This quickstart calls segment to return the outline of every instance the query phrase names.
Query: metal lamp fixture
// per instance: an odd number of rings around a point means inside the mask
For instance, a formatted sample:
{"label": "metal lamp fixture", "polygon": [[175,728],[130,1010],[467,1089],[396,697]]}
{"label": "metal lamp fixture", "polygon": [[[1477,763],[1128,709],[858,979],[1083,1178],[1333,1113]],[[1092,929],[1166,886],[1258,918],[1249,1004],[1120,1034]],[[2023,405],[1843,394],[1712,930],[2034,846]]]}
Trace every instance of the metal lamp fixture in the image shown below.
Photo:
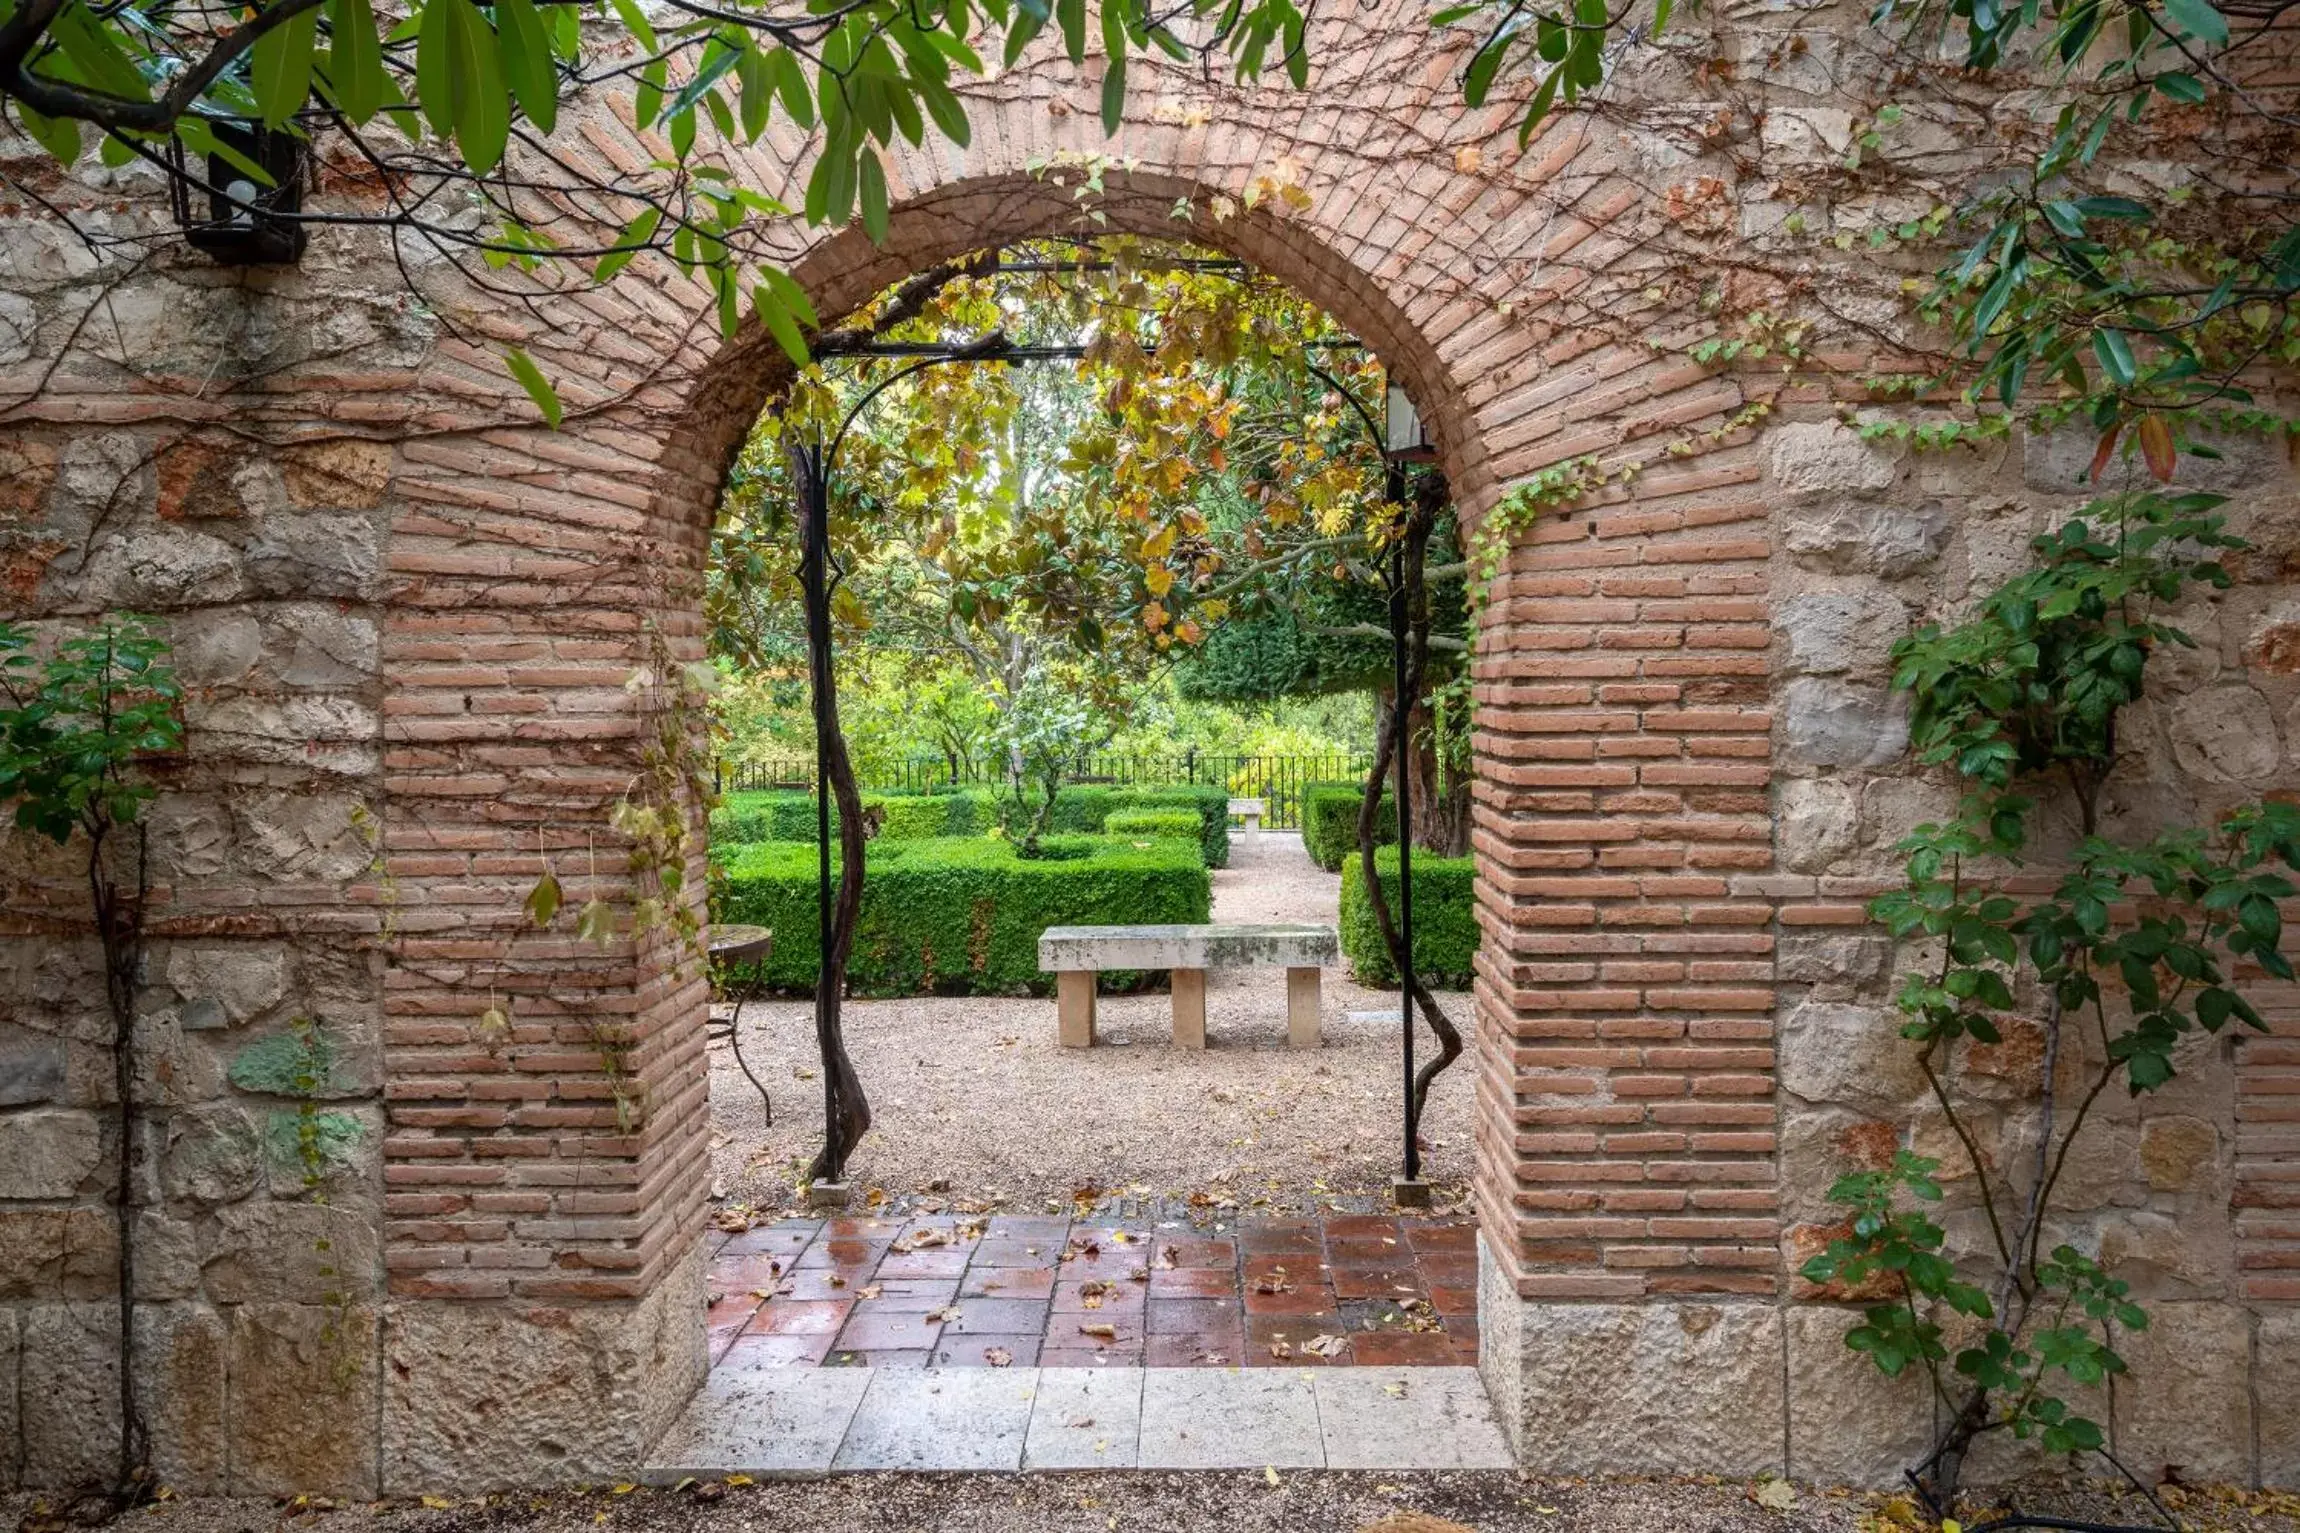
{"label": "metal lamp fixture", "polygon": [[[209,125],[215,139],[246,161],[261,167],[272,183],[265,187],[240,164],[218,152],[207,155],[204,174],[196,177],[184,168],[180,141],[175,146],[177,176],[172,181],[175,216],[189,243],[223,265],[292,264],[299,260],[306,243],[306,230],[294,215],[300,211],[309,162],[306,141],[289,132],[217,121]],[[194,216],[194,195],[205,197],[204,217]]]}

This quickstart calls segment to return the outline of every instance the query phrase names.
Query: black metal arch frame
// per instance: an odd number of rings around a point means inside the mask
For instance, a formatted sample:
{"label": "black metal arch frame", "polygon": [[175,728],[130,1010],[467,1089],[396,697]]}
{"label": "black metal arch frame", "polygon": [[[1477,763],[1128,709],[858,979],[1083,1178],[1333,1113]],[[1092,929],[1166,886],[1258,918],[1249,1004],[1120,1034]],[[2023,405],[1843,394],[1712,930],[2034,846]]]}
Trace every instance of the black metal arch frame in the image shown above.
{"label": "black metal arch frame", "polygon": [[[828,532],[830,486],[840,447],[865,410],[886,391],[934,366],[962,363],[1013,365],[1082,359],[1086,348],[1073,345],[1017,345],[1000,332],[956,345],[872,342],[847,346],[827,355],[912,359],[867,389],[848,410],[828,440],[797,445],[793,450],[801,521],[801,582],[809,651],[809,672],[816,750],[819,951],[826,960],[819,969],[814,1001],[817,1041],[823,1068],[826,1143],[824,1180],[843,1183],[847,1150],[840,1132],[839,1072],[830,1066],[842,983],[827,963],[833,944],[830,802],[825,742],[830,731],[833,694],[831,600],[846,571],[832,552]],[[1409,763],[1401,718],[1394,766],[1400,871],[1399,902],[1404,1180],[1420,1181],[1414,1057],[1414,1014],[1419,982],[1414,968],[1411,881],[1411,793]],[[1347,386],[1313,362],[1307,367],[1348,402],[1368,432],[1384,464],[1384,495],[1392,504],[1402,502],[1407,464],[1426,459],[1426,449],[1391,450],[1381,425]],[[1408,620],[1403,544],[1393,545],[1385,575],[1395,689],[1402,709],[1407,675]]]}

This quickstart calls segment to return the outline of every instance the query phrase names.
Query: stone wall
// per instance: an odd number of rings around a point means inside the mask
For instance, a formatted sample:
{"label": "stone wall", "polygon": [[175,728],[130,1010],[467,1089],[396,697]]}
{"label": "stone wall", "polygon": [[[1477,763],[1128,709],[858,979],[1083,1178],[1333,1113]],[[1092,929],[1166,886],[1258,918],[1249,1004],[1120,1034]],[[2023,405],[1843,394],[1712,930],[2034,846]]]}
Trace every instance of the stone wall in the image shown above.
{"label": "stone wall", "polygon": [[[1988,102],[1913,101],[1895,191],[1843,173],[1844,142],[1878,78],[1856,6],[1713,17],[1620,81],[1605,116],[1560,118],[1520,152],[1509,104],[1467,111],[1411,0],[1319,23],[1311,90],[1236,90],[1143,62],[1118,141],[1102,139],[1091,72],[1037,62],[972,90],[974,145],[896,152],[890,239],[790,230],[789,263],[827,317],[930,262],[996,241],[1084,227],[1048,165],[1108,154],[1100,227],[1205,240],[1294,282],[1374,346],[1413,393],[1473,523],[1532,475],[1593,456],[1603,482],[1522,530],[1481,619],[1476,835],[1484,929],[1476,1013],[1485,1370],[1529,1466],[1889,1478],[1928,1426],[1922,1403],[1863,1378],[1839,1343],[1847,1311],[1797,1293],[1790,1272],[1830,1217],[1819,1190],[1888,1142],[1938,1139],[1875,1019],[1899,959],[1860,919],[1896,836],[1944,791],[1906,766],[1879,664],[1890,638],[2004,573],[2089,453],[2061,439],[1914,457],[1864,444],[1842,421],[1874,408],[1861,376],[1899,358],[1899,281],[1930,256],[1847,254],[1820,239],[1906,218],[1913,187],[1973,175]],[[623,683],[699,652],[695,580],[720,476],[781,367],[758,335],[717,340],[706,293],[657,262],[608,289],[485,294],[416,240],[327,228],[297,269],[225,272],[169,241],[95,256],[28,203],[0,207],[0,610],[53,631],[120,607],[158,613],[189,683],[187,750],[155,768],[153,941],[140,996],[142,1378],[162,1474],[180,1490],[392,1492],[588,1477],[629,1465],[700,1374],[704,1114],[700,982],[665,941],[602,949],[526,928],[518,903],[548,857],[579,901],[604,809],[629,786],[647,712]],[[2194,1350],[2135,1348],[2162,1391],[2115,1403],[2119,1446],[2233,1478],[2300,1478],[2291,1111],[2300,1040],[2204,1047],[2178,1091],[2116,1114],[2072,1234],[2124,1253]],[[109,1031],[72,860],[14,836],[0,863],[0,1483],[61,1484],[104,1468],[115,1379]],[[2238,521],[2263,544],[2131,733],[2120,816],[2184,816],[2291,780],[2300,624],[2290,465],[2232,442]],[[39,190],[102,233],[165,232],[149,178],[88,167]],[[1761,310],[1811,325],[1802,368],[1698,363],[1686,347]],[[2036,1066],[2018,1043],[1959,1063],[2016,1149]],[[560,381],[569,423],[547,433],[499,358],[518,342]],[[586,153],[654,158],[619,97],[583,105]],[[806,162],[778,133],[727,158],[769,194]],[[307,1113],[328,1115],[316,1182],[280,1136]],[[295,1085],[312,1038],[328,1053],[317,1095]],[[355,179],[322,177],[321,199],[363,207]]]}

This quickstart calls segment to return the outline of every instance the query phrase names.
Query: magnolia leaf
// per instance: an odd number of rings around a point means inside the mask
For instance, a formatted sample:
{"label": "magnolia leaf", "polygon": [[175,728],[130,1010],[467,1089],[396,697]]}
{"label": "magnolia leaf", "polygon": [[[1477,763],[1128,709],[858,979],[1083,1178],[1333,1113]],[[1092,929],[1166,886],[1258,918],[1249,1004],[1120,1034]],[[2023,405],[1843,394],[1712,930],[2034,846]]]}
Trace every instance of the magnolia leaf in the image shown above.
{"label": "magnolia leaf", "polygon": [[509,370],[533,400],[550,428],[559,429],[563,418],[563,406],[553,386],[529,356],[520,348],[510,348],[506,354],[506,363]]}

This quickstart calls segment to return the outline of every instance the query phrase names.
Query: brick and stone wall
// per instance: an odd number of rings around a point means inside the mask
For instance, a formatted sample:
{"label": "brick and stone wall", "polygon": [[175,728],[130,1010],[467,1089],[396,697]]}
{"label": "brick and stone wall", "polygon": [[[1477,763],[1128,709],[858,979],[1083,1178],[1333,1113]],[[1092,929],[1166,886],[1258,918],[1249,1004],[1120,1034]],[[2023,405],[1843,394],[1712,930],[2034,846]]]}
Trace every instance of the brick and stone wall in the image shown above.
{"label": "brick and stone wall", "polygon": [[[1860,440],[1868,370],[1903,365],[1899,283],[1924,253],[1848,254],[1808,237],[1892,226],[1920,187],[1973,174],[1983,108],[1953,93],[1912,101],[1893,190],[1843,174],[1844,140],[1879,79],[1856,6],[1714,18],[1619,82],[1604,116],[1559,119],[1519,152],[1509,104],[1468,112],[1415,4],[1396,0],[1321,26],[1311,89],[1238,91],[1144,65],[1117,141],[1102,139],[1092,72],[1036,63],[972,90],[973,145],[898,152],[889,243],[791,229],[791,268],[830,316],[927,263],[989,243],[1086,226],[1046,166],[1107,154],[1103,226],[1214,244],[1294,282],[1375,347],[1414,394],[1472,521],[1539,472],[1594,454],[1605,482],[1523,530],[1481,616],[1476,831],[1484,930],[1476,1008],[1484,1372],[1530,1466],[1890,1478],[1931,1423],[1922,1400],[1879,1387],[1837,1343],[1849,1311],[1798,1291],[1791,1272],[1829,1221],[1827,1181],[1898,1144],[1939,1140],[1877,1020],[1900,957],[1860,919],[1898,835],[1947,790],[1906,765],[1881,655],[1911,623],[1955,614],[2075,492],[2083,451],[2060,437],[1917,455]],[[631,1464],[701,1372],[702,989],[666,941],[606,951],[524,928],[518,902],[548,857],[580,901],[604,810],[630,783],[646,715],[625,680],[700,653],[696,582],[720,476],[781,365],[756,335],[719,343],[704,293],[656,263],[605,290],[536,291],[534,311],[466,285],[429,250],[361,229],[322,229],[296,269],[218,270],[170,240],[150,177],[89,167],[36,188],[97,230],[156,241],[94,254],[28,202],[0,203],[0,611],[54,632],[122,607],[153,613],[176,642],[191,733],[153,815],[154,924],[139,1015],[141,1369],[160,1473],[181,1490],[393,1492],[592,1476]],[[2276,995],[2277,1037],[2200,1045],[2178,1090],[2115,1113],[2069,1233],[2122,1255],[2186,1347],[2134,1348],[2157,1393],[2114,1403],[2118,1446],[2236,1479],[2299,1480],[2300,1004]],[[115,1389],[110,1036],[72,858],[0,833],[0,1481],[52,1486],[103,1468]],[[2132,729],[2116,813],[2144,823],[2292,784],[2300,742],[2300,503],[2283,449],[2243,442],[2216,466],[2259,547]],[[1758,309],[1811,326],[1803,366],[1702,366],[1685,347]],[[2018,1039],[1957,1066],[2016,1146],[2038,1063]],[[499,360],[516,341],[560,381],[568,424],[547,433]],[[763,191],[784,190],[807,148],[775,135],[729,157]],[[652,158],[613,98],[585,107],[585,153]],[[322,1168],[280,1154],[281,1123],[328,1114]],[[318,196],[363,207],[357,179],[331,175]],[[325,1050],[317,1094],[282,1071]],[[1257,180],[1299,186],[1308,202],[1243,195]]]}

